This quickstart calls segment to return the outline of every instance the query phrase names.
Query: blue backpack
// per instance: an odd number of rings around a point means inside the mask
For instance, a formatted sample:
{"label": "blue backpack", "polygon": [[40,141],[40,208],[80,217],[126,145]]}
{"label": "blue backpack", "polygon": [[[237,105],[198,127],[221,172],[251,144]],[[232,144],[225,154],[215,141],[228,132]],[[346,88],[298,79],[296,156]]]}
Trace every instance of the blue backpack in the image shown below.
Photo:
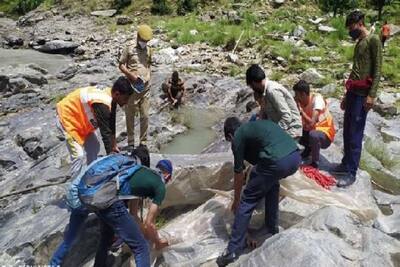
{"label": "blue backpack", "polygon": [[90,210],[94,211],[104,209],[109,207],[116,201],[118,200],[118,195],[131,195],[131,190],[128,182],[131,177],[141,166],[134,158],[118,154],[114,154],[103,158],[99,160],[94,164],[89,165],[85,172],[81,175],[77,188],[79,199],[84,206]]}

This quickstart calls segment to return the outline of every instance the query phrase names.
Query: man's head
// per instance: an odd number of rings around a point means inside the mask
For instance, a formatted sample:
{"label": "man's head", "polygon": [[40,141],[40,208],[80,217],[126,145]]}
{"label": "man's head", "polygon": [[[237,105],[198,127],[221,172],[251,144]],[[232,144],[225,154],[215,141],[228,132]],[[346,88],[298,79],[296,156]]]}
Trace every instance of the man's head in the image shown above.
{"label": "man's head", "polygon": [[300,103],[302,106],[306,106],[308,103],[309,102],[310,88],[309,84],[304,80],[299,80],[293,87],[293,89],[295,93],[295,98],[296,102]]}
{"label": "man's head", "polygon": [[121,107],[128,103],[129,98],[133,93],[133,89],[129,80],[124,76],[120,76],[113,85],[111,93],[112,93],[112,99]]}
{"label": "man's head", "polygon": [[388,24],[388,21],[386,20],[385,19],[384,24]]}
{"label": "man's head", "polygon": [[259,65],[255,64],[253,64],[247,69],[246,74],[246,81],[247,85],[255,91],[261,94],[264,90],[264,86],[263,82],[266,78],[265,72],[262,69]]}
{"label": "man's head", "polygon": [[172,74],[172,75],[171,79],[173,83],[178,83],[179,81],[179,75],[178,71],[174,71]]}
{"label": "man's head", "polygon": [[150,155],[149,151],[146,146],[141,145],[132,150],[131,155],[132,157],[136,157],[139,158],[140,161],[142,166],[150,167]]}
{"label": "man's head", "polygon": [[366,30],[365,27],[364,19],[365,15],[360,11],[359,10],[355,10],[349,14],[348,15],[346,19],[346,28],[348,29],[349,33],[353,40],[355,40],[359,39]]}
{"label": "man's head", "polygon": [[143,24],[138,27],[137,36],[137,42],[140,48],[144,49],[147,45],[147,41],[148,42],[152,39],[153,35],[152,29],[147,25],[145,24]]}
{"label": "man's head", "polygon": [[161,172],[163,176],[164,182],[167,183],[171,180],[173,171],[173,166],[171,161],[167,159],[162,159],[164,160],[161,160],[157,163],[156,168],[158,168]]}
{"label": "man's head", "polygon": [[236,131],[241,125],[241,121],[236,117],[230,117],[226,119],[224,123],[224,133],[226,141],[232,142]]}

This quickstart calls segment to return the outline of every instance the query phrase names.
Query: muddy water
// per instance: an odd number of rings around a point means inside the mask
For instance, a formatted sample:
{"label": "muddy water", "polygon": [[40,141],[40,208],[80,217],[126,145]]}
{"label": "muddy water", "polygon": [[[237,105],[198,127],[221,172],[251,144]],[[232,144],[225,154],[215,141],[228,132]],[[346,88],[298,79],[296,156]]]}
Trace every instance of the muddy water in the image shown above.
{"label": "muddy water", "polygon": [[223,113],[221,110],[213,109],[204,109],[192,107],[185,107],[177,111],[174,111],[173,117],[176,122],[186,126],[190,129],[182,134],[175,137],[172,142],[169,143],[162,147],[160,152],[167,154],[197,154],[202,152],[202,150],[215,140],[216,136],[215,130],[211,127],[218,123],[222,123]]}
{"label": "muddy water", "polygon": [[50,74],[54,74],[58,72],[68,66],[72,61],[72,59],[66,56],[53,54],[47,54],[39,52],[34,50],[26,49],[6,49],[0,48],[0,68],[2,68],[10,66],[15,67],[19,65],[24,65],[34,63],[45,69],[49,71]]}

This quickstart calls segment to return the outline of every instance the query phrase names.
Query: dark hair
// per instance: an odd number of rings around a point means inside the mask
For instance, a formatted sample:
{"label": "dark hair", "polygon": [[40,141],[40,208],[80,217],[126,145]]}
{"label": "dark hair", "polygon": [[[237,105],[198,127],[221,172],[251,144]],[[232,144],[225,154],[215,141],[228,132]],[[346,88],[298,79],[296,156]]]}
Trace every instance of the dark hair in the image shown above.
{"label": "dark hair", "polygon": [[266,76],[264,72],[260,66],[256,64],[253,64],[247,69],[246,74],[246,81],[247,85],[249,85],[253,82],[260,82],[266,78]]}
{"label": "dark hair", "polygon": [[141,163],[141,165],[148,167],[150,167],[150,156],[149,151],[146,146],[139,145],[139,146],[132,150],[131,157],[133,157],[135,156],[140,159]]}
{"label": "dark hair", "polygon": [[246,105],[246,112],[250,112],[254,109],[257,108],[258,105],[257,102],[253,101],[249,101]]}
{"label": "dark hair", "polygon": [[364,13],[359,10],[354,10],[356,11],[353,11],[349,14],[347,15],[346,20],[346,24],[345,22],[346,27],[352,26],[350,25],[360,22],[361,20],[364,25],[364,17],[365,17]]}
{"label": "dark hair", "polygon": [[303,92],[307,94],[308,96],[310,93],[310,87],[308,83],[304,80],[302,80],[298,81],[293,87],[293,90],[299,92]]}
{"label": "dark hair", "polygon": [[172,74],[172,77],[177,77],[175,78],[179,79],[179,75],[178,71],[174,71]]}
{"label": "dark hair", "polygon": [[114,83],[112,87],[112,92],[118,91],[120,94],[125,95],[129,95],[133,94],[133,89],[131,84],[129,80],[124,76],[120,76]]}
{"label": "dark hair", "polygon": [[224,131],[225,139],[228,140],[229,135],[231,135],[233,136],[235,132],[241,125],[241,121],[236,117],[230,117],[226,119],[224,123]]}

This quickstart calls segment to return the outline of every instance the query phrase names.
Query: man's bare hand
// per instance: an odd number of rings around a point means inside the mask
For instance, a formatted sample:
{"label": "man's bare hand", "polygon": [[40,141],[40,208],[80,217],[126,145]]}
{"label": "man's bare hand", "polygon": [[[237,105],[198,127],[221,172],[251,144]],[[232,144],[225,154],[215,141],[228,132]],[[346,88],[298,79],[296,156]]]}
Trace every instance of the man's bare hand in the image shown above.
{"label": "man's bare hand", "polygon": [[365,111],[368,111],[373,107],[375,100],[373,97],[367,96],[366,101],[365,99],[364,107]]}

